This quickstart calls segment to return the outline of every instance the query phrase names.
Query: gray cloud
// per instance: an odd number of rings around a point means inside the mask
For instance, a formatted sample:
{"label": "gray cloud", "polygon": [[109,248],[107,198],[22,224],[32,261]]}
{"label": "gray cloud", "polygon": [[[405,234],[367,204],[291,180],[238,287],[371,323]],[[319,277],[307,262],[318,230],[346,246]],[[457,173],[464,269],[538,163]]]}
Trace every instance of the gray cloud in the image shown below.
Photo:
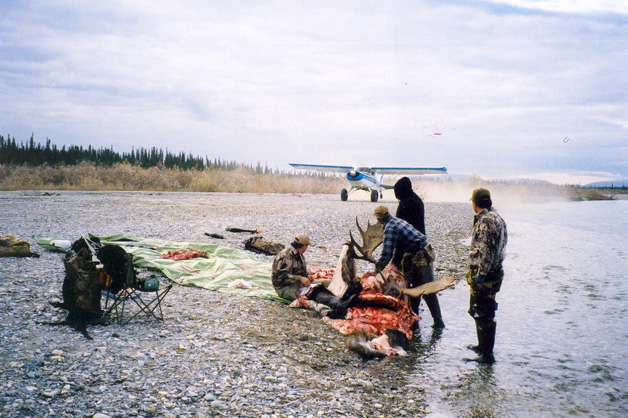
{"label": "gray cloud", "polygon": [[68,0],[50,5],[38,2],[18,7],[4,2],[0,7],[0,74],[2,130],[19,139],[48,137],[58,143],[114,147],[122,151],[135,147],[157,147],[244,162],[264,162],[288,170],[287,162],[347,164],[447,166],[451,172],[504,177],[518,175],[595,172],[598,177],[628,176],[623,156],[628,155],[626,100],[628,51],[626,47],[628,8],[612,1],[596,2],[597,8],[576,2],[548,1],[460,2],[263,2],[161,2],[125,1],[96,6]]}

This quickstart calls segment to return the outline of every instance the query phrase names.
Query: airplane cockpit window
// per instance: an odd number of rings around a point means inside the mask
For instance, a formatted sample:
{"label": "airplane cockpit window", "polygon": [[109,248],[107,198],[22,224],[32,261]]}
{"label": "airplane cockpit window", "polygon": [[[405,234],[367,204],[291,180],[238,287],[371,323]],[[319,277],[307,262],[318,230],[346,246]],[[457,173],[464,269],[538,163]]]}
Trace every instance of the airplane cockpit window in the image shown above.
{"label": "airplane cockpit window", "polygon": [[360,172],[364,172],[370,174],[372,174],[372,172],[371,168],[367,167],[356,167],[356,170]]}

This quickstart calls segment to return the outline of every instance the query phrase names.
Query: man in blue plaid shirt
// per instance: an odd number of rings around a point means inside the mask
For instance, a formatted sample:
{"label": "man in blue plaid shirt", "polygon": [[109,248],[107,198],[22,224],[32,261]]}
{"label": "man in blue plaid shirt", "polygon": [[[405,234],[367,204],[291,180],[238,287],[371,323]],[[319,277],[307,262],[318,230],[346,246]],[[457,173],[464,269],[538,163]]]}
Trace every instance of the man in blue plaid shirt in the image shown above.
{"label": "man in blue plaid shirt", "polygon": [[[386,206],[378,206],[373,214],[384,227],[383,249],[380,257],[376,264],[377,270],[381,271],[387,266],[395,254],[401,254],[401,266],[397,266],[401,271],[407,283],[408,288],[416,287],[434,280],[433,268],[434,252],[425,235],[420,232],[407,222],[401,219],[391,216]],[[441,329],[445,327],[440,310],[437,294],[423,295],[434,322],[432,326],[436,329]],[[420,299],[418,298],[410,304],[417,315]]]}

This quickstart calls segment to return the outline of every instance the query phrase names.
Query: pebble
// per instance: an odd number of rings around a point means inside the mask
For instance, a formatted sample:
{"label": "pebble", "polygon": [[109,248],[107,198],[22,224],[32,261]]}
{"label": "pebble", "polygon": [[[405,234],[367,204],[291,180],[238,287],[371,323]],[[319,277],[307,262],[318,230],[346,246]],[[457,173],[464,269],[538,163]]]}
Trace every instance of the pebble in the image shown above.
{"label": "pebble", "polygon": [[[305,256],[311,268],[334,268],[350,229],[356,235],[355,217],[365,226],[377,204],[365,201],[342,202],[334,195],[123,192],[63,192],[49,197],[38,191],[0,192],[0,231],[28,240],[40,258],[0,258],[0,316],[4,324],[0,329],[0,400],[2,417],[169,417],[226,416],[249,417],[302,417],[427,416],[426,404],[414,388],[405,390],[398,377],[404,358],[386,362],[364,361],[344,347],[344,337],[314,316],[276,302],[234,295],[176,284],[164,302],[164,323],[140,315],[126,325],[88,326],[91,341],[67,326],[48,326],[40,323],[65,320],[66,311],[50,306],[50,299],[60,299],[64,275],[63,254],[48,251],[36,245],[34,237],[58,236],[74,241],[87,232],[103,236],[123,233],[140,237],[211,244],[241,249],[248,234],[225,232],[225,227],[261,228],[263,238],[287,244],[300,232],[310,233],[313,243]],[[436,274],[464,275],[466,248],[459,241],[470,234],[472,216],[467,204],[426,202],[427,234],[437,253]],[[418,375],[413,384],[430,385],[430,377]],[[223,240],[204,235],[206,231],[221,233]],[[272,256],[250,253],[254,257],[271,262]],[[396,202],[380,202],[395,211]],[[361,273],[371,266],[359,261]]]}

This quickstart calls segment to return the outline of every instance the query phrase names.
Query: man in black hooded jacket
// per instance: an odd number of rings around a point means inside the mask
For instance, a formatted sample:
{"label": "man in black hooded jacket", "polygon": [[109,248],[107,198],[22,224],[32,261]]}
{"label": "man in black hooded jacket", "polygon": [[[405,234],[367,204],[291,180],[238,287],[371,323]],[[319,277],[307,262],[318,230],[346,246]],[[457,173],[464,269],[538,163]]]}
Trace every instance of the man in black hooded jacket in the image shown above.
{"label": "man in black hooded jacket", "polygon": [[421,233],[426,235],[424,217],[424,204],[421,198],[414,192],[410,179],[407,177],[403,177],[398,180],[394,186],[394,191],[396,198],[400,201],[395,216],[405,220]]}
{"label": "man in black hooded jacket", "polygon": [[[416,229],[425,235],[424,206],[423,202],[419,196],[414,192],[411,181],[408,177],[403,177],[395,183],[394,188],[395,195],[399,202],[396,213],[396,217],[404,220],[409,223]],[[441,313],[437,293],[423,296],[432,316],[434,328],[441,329],[445,327]],[[433,260],[426,259],[425,265],[420,267],[419,283],[408,283],[408,287],[416,287],[434,281],[434,276],[432,264]],[[418,314],[418,310],[420,305],[420,297],[412,300],[411,305],[412,310]],[[401,270],[402,254],[395,256],[392,261]]]}

